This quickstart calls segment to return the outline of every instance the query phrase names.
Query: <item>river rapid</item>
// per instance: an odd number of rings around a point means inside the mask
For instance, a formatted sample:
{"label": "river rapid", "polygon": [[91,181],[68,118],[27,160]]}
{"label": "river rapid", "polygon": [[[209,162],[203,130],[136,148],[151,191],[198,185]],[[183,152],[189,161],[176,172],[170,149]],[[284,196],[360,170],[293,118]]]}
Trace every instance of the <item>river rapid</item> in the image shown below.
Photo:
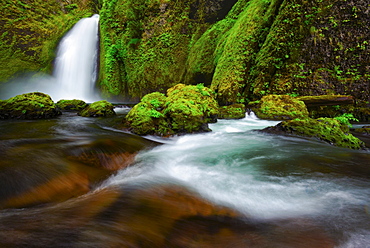
{"label": "river rapid", "polygon": [[[0,196],[5,199],[18,192],[23,182],[28,182],[27,187],[43,180],[43,173],[39,167],[40,163],[56,167],[65,162],[66,153],[71,154],[73,150],[102,138],[112,141],[117,146],[141,145],[145,148],[138,153],[129,167],[124,168],[92,185],[86,194],[73,198],[27,207],[13,207],[0,210],[0,247],[235,247],[309,247],[370,248],[370,152],[366,150],[353,150],[335,147],[310,139],[267,134],[259,131],[278,122],[260,120],[252,113],[241,120],[222,120],[210,125],[212,132],[167,138],[150,137],[140,138],[122,131],[118,126],[128,109],[117,109],[117,117],[102,119],[80,117],[73,113],[65,113],[60,117],[49,120],[14,120],[0,121],[0,152],[2,169],[0,173]],[[214,213],[225,208],[232,212],[220,218],[201,217],[209,207]],[[325,236],[321,244],[320,238],[302,238],[307,232]],[[183,219],[175,225],[170,223],[175,213]],[[195,199],[207,202],[194,204],[201,207],[199,211],[192,205],[188,205]],[[224,229],[237,234],[225,235]],[[209,231],[209,226],[217,227],[217,231]],[[195,242],[195,236],[207,233]],[[17,181],[9,180],[10,173]],[[166,208],[158,204],[166,202]],[[230,216],[238,216],[230,222]],[[225,239],[234,241],[225,244]],[[37,180],[28,175],[36,175]],[[125,142],[135,139],[134,143]],[[218,240],[216,245],[212,239]]]}

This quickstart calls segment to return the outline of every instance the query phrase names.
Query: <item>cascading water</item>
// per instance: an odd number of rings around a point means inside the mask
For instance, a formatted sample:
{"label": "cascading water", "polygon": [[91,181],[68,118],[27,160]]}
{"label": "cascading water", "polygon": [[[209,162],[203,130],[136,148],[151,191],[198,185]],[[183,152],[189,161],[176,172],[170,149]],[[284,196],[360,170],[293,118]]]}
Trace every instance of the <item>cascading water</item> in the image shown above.
{"label": "cascading water", "polygon": [[97,97],[94,93],[94,86],[97,76],[98,38],[98,31],[99,15],[95,14],[90,18],[83,18],[68,32],[62,40],[58,48],[57,57],[55,63],[55,68],[54,75],[57,81],[58,93],[53,98],[55,101],[61,99],[78,99],[90,102],[97,100]]}

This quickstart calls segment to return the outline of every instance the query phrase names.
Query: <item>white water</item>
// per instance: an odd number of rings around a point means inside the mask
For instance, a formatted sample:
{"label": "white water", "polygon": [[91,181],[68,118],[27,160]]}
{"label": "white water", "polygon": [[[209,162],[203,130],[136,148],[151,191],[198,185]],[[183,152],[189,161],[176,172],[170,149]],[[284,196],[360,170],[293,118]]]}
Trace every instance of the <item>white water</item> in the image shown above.
{"label": "white water", "polygon": [[94,92],[94,88],[97,75],[98,38],[98,31],[99,15],[96,14],[90,18],[83,18],[66,34],[59,45],[55,65],[54,75],[57,82],[57,90],[58,92],[53,95],[53,100],[56,101],[62,99],[79,99],[88,102],[92,102],[98,99]]}
{"label": "white water", "polygon": [[[335,167],[343,158],[341,154],[345,153],[346,149],[336,148],[314,141],[270,135],[256,132],[251,130],[258,129],[277,124],[277,122],[258,120],[253,113],[244,119],[238,120],[221,120],[217,123],[210,125],[213,132],[204,134],[188,135],[171,139],[166,144],[148,151],[143,152],[137,157],[136,166],[130,167],[122,171],[107,182],[106,186],[119,184],[151,182],[156,183],[166,183],[170,182],[183,185],[196,191],[206,198],[218,204],[226,205],[254,218],[269,219],[310,217],[325,223],[332,232],[336,233],[342,239],[340,247],[367,247],[370,243],[370,227],[362,229],[355,226],[365,226],[370,216],[364,212],[370,205],[370,200],[369,184],[365,181],[354,178],[321,172],[326,170],[326,164],[332,163]],[[318,160],[321,167],[315,168]]]}

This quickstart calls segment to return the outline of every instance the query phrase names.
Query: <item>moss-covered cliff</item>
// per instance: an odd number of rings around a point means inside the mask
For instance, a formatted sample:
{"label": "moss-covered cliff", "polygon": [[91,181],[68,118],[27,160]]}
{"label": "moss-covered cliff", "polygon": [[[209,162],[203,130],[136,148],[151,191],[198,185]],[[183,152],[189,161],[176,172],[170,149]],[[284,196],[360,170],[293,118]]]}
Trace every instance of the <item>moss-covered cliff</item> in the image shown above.
{"label": "moss-covered cliff", "polygon": [[255,99],[270,93],[303,95],[336,93],[353,95],[358,99],[368,100],[369,96],[369,20],[369,2],[364,0],[354,1],[324,0],[243,0],[233,1],[211,0],[198,0],[176,1],[169,0],[109,1],[105,0],[101,11],[102,29],[102,52],[101,88],[109,95],[123,95],[129,97],[139,97],[153,91],[163,91],[167,88],[180,82],[188,84],[204,83],[218,93],[218,99],[221,104],[226,104]]}
{"label": "moss-covered cliff", "polygon": [[22,73],[39,71],[50,72],[55,54],[54,54],[58,42],[65,33],[81,18],[97,12],[98,4],[96,0],[1,0],[0,9],[1,13],[0,22],[0,82],[7,80],[16,75]]}
{"label": "moss-covered cliff", "polygon": [[365,0],[195,0],[54,0],[15,1],[2,0],[1,9],[4,13],[0,20],[1,33],[0,40],[0,81],[4,81],[16,73],[27,71],[50,71],[56,45],[60,38],[78,19],[99,9],[100,13],[101,50],[99,86],[105,96],[124,100],[137,100],[148,93],[158,91],[163,93],[169,88],[179,83],[192,84],[202,83],[216,92],[219,103],[224,105],[258,99],[267,94],[313,95],[326,94],[334,94],[351,95],[358,99],[369,101],[370,59],[370,23],[369,2]]}

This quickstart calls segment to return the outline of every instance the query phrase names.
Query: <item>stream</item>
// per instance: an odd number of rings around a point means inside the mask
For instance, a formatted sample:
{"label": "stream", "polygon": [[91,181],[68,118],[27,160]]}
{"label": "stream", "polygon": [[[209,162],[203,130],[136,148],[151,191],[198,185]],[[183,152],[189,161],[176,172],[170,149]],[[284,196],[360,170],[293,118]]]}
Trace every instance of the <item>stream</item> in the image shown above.
{"label": "stream", "polygon": [[[276,125],[277,122],[258,119],[253,113],[240,120],[222,120],[210,125],[212,132],[167,138],[134,136],[119,129],[119,125],[128,108],[117,109],[118,116],[104,119],[79,117],[74,113],[67,112],[58,118],[46,120],[12,120],[0,121],[0,185],[0,207],[0,247],[309,247],[370,248],[370,152],[366,150],[353,150],[335,147],[312,139],[274,135],[261,132],[264,127]],[[115,151],[134,152],[139,151],[129,166],[95,180],[84,193],[74,196],[58,194],[59,198],[42,200],[41,204],[27,205],[35,196],[29,193],[26,200],[12,197],[36,188],[41,192],[49,191],[51,186],[43,187],[47,174],[60,175],[66,171],[73,171],[71,164],[79,164],[77,176],[89,169],[69,158],[84,147],[103,153],[108,151],[92,145],[101,142]]]}

